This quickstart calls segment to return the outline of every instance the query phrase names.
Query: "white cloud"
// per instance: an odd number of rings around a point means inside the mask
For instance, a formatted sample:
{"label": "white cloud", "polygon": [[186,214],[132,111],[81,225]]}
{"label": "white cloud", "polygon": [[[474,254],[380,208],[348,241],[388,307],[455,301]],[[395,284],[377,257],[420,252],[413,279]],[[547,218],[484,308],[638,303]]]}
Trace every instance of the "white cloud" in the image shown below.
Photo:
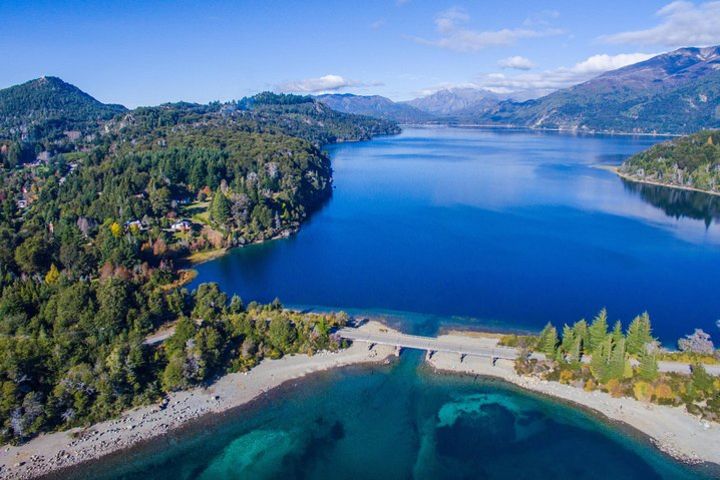
{"label": "white cloud", "polygon": [[600,54],[592,56],[585,60],[575,65],[570,69],[580,75],[585,74],[595,75],[603,72],[617,69],[646,60],[657,54],[635,53],[629,54],[622,54],[614,55]]}
{"label": "white cloud", "polygon": [[706,46],[720,44],[720,1],[712,1],[696,4],[691,1],[673,1],[655,13],[660,19],[660,24],[645,30],[628,31],[600,37],[602,42],[619,44],[656,45],[671,47],[696,46]]}
{"label": "white cloud", "polygon": [[531,14],[523,23],[523,25],[528,26],[541,25],[545,26],[550,24],[551,21],[560,17],[560,12],[556,10],[544,10]]}
{"label": "white cloud", "polygon": [[510,45],[521,39],[542,37],[561,34],[561,30],[549,28],[540,30],[528,27],[524,28],[509,28],[493,31],[478,31],[466,28],[463,25],[470,21],[470,17],[466,11],[458,7],[454,7],[441,13],[434,19],[439,38],[432,40],[414,37],[412,39],[419,43],[436,46],[462,52],[468,52],[477,51],[490,46]]}
{"label": "white cloud", "polygon": [[384,26],[385,26],[386,22],[385,18],[380,18],[370,24],[370,28],[374,30],[378,30]]}
{"label": "white cloud", "polygon": [[[506,95],[516,99],[525,99],[539,97],[560,89],[584,82],[602,73],[642,61],[651,58],[655,54],[636,53],[612,55],[601,54],[592,56],[570,67],[564,67],[538,72],[525,72],[512,75],[500,72],[489,73],[478,77],[474,82],[461,84],[464,87],[469,87],[486,89],[500,95]],[[442,88],[448,88],[453,86],[446,84]]]}
{"label": "white cloud", "polygon": [[532,69],[535,65],[532,61],[525,57],[519,56],[512,56],[498,61],[498,65],[503,68],[509,69],[524,70],[528,70]]}
{"label": "white cloud", "polygon": [[357,87],[378,86],[383,84],[375,81],[369,83],[345,78],[339,75],[329,74],[321,77],[292,81],[276,85],[275,89],[283,92],[314,93],[331,91],[335,91],[351,87]]}

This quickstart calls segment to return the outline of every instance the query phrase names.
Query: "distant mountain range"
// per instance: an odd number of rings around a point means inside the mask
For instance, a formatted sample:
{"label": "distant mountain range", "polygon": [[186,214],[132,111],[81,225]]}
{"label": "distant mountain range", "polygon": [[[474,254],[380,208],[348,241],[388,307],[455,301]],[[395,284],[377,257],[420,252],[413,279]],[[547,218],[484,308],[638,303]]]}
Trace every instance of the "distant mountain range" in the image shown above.
{"label": "distant mountain range", "polygon": [[475,88],[452,88],[440,90],[430,95],[423,97],[411,100],[406,103],[423,111],[438,116],[447,116],[464,115],[464,112],[483,112],[490,108],[494,107],[508,97],[503,97],[488,90]]}
{"label": "distant mountain range", "polygon": [[316,96],[317,100],[338,111],[345,113],[366,115],[403,123],[445,123],[457,117],[469,116],[489,111],[498,105],[504,98],[487,90],[472,88],[453,88],[440,90],[430,95],[405,102],[395,102],[388,98],[376,95],[368,96],[349,94],[328,94]]}
{"label": "distant mountain range", "polygon": [[376,95],[370,96],[365,96],[349,94],[327,94],[314,97],[319,101],[334,110],[345,113],[364,115],[387,120],[391,120],[403,123],[422,123],[434,120],[434,116],[406,103],[394,102],[388,98]]}
{"label": "distant mountain range", "polygon": [[[361,109],[368,97],[343,95],[342,111],[349,113],[361,113],[406,123],[430,123],[496,125],[595,132],[652,133],[686,134],[705,128],[720,128],[720,47],[683,48],[653,57],[645,61],[605,73],[586,82],[554,92],[541,98],[520,102],[502,98],[486,90],[467,88],[442,90],[429,96],[405,102],[395,102],[383,97],[373,96],[373,109]],[[330,103],[337,95],[325,95],[317,98],[332,108],[339,108],[336,103]]]}
{"label": "distant mountain range", "polygon": [[34,138],[47,137],[53,135],[62,135],[62,131],[75,130],[81,131],[96,127],[98,121],[106,120],[127,109],[121,105],[104,104],[76,87],[56,77],[43,77],[0,90],[0,138],[10,138],[15,137]]}
{"label": "distant mountain range", "polygon": [[540,128],[647,133],[690,133],[703,128],[720,128],[720,110],[717,105],[720,98],[720,47],[703,48],[684,48],[656,56],[648,60],[605,73],[584,83],[554,92],[542,98],[521,103],[509,102],[500,103],[494,110],[476,115],[472,118],[476,123],[517,125]]}

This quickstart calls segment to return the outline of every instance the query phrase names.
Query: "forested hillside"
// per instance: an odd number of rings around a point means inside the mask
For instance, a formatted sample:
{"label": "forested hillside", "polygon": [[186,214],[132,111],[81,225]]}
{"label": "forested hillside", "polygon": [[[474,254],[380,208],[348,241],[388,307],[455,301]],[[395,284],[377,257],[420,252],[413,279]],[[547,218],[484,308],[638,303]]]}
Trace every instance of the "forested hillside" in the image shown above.
{"label": "forested hillside", "polygon": [[[271,306],[245,305],[237,296],[230,299],[210,283],[191,293],[181,288],[189,273],[178,268],[190,253],[262,240],[295,231],[305,217],[331,195],[331,163],[320,147],[329,142],[359,140],[399,131],[394,123],[337,113],[307,97],[263,94],[236,102],[201,105],[181,103],[122,112],[83,135],[62,140],[62,147],[30,161],[12,157],[14,149],[29,150],[28,145],[59,146],[54,133],[31,138],[14,134],[0,145],[0,441],[20,442],[42,431],[87,424],[115,415],[127,407],[156,400],[165,392],[206,381],[221,373],[252,367],[260,358],[339,346],[329,335],[332,326],[344,323],[344,316],[296,314],[282,310],[279,302]],[[144,342],[149,333],[172,323],[176,332],[160,347]]]}
{"label": "forested hillside", "polygon": [[720,130],[700,132],[656,145],[628,159],[620,168],[620,173],[631,179],[673,186],[692,188],[709,192],[720,193]]}
{"label": "forested hillside", "polygon": [[79,131],[81,133],[86,133],[97,128],[99,121],[107,120],[117,114],[126,110],[124,106],[104,104],[74,86],[64,82],[56,77],[43,77],[25,83],[0,90],[0,138],[21,138],[25,140],[36,140],[50,138],[55,139],[63,136],[65,132]]}

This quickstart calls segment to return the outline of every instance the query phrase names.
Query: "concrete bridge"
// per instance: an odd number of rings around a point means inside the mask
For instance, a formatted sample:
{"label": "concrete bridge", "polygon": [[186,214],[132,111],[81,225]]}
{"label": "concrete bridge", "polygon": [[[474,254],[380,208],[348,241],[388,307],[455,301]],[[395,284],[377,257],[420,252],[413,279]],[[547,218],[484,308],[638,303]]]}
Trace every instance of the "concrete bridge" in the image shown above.
{"label": "concrete bridge", "polygon": [[342,328],[336,333],[342,338],[353,341],[366,342],[370,348],[375,345],[387,345],[395,347],[398,353],[404,348],[426,351],[431,356],[436,352],[454,353],[460,356],[461,361],[467,356],[487,357],[494,361],[498,359],[514,360],[518,358],[520,352],[515,348],[496,346],[496,339],[473,337],[461,338],[456,336],[451,339],[420,336],[393,332],[389,330],[385,332],[374,332],[353,328]]}
{"label": "concrete bridge", "polygon": [[[394,332],[390,330],[378,332],[348,327],[340,329],[337,333],[340,337],[348,340],[368,343],[370,349],[374,345],[387,345],[395,347],[398,355],[403,348],[427,351],[430,356],[436,352],[444,352],[458,354],[461,361],[467,356],[485,357],[492,359],[493,363],[499,359],[514,360],[519,357],[520,352],[517,348],[497,346],[497,339],[478,337],[464,337],[440,338],[420,336]],[[672,372],[684,374],[691,374],[691,367],[688,363],[669,361],[658,361],[658,368],[660,372]],[[720,364],[704,364],[705,370],[711,375],[720,377]],[[541,360],[546,357],[540,353],[532,353],[530,357]],[[585,357],[583,362],[589,362],[591,358]],[[638,361],[633,360],[632,364],[636,365]]]}

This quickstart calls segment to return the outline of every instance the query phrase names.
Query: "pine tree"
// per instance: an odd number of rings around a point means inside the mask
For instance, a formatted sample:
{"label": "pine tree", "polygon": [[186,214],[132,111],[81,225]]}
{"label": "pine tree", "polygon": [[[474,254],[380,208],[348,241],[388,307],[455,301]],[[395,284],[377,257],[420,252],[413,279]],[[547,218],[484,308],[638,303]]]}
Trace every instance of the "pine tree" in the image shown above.
{"label": "pine tree", "polygon": [[[585,319],[582,319],[573,325],[574,343],[579,342],[580,354],[584,353],[584,350],[589,343],[589,330],[588,325]],[[592,350],[588,350],[588,354],[589,352]],[[579,360],[579,356],[576,358]]]}
{"label": "pine tree", "polygon": [[540,352],[545,353],[549,357],[554,357],[558,341],[557,329],[549,322],[548,323],[541,332],[539,336],[537,345]]}
{"label": "pine tree", "polygon": [[231,212],[230,205],[227,199],[223,193],[219,189],[215,194],[212,202],[210,211],[212,219],[219,224],[224,225],[228,222]]}
{"label": "pine tree", "polygon": [[579,362],[582,357],[582,351],[583,339],[577,336],[574,341],[570,351],[568,353],[570,362]]}
{"label": "pine tree", "polygon": [[563,356],[570,355],[574,345],[575,341],[575,337],[574,330],[569,326],[566,323],[563,327],[562,338],[560,346]]}
{"label": "pine tree", "polygon": [[624,338],[624,335],[622,329],[622,325],[620,321],[618,319],[614,325],[613,330],[611,335],[613,339],[613,341],[617,342]]}
{"label": "pine tree", "polygon": [[638,376],[643,380],[651,382],[657,379],[658,375],[658,363],[655,354],[645,351],[640,355],[640,362],[638,368]]}
{"label": "pine tree", "polygon": [[608,333],[607,313],[606,309],[603,308],[593,320],[588,330],[589,340],[586,350],[589,352],[593,352],[606,337]]}
{"label": "pine tree", "polygon": [[[609,371],[608,373],[611,378],[620,379],[624,377],[628,371],[628,364],[626,352],[626,341],[623,339],[618,342],[614,343],[612,349],[612,354],[610,360]],[[629,372],[630,376],[632,375],[631,369]]]}
{"label": "pine tree", "polygon": [[605,383],[610,379],[610,375],[608,374],[610,359],[612,352],[613,337],[611,335],[607,335],[605,339],[599,344],[593,352],[590,365],[591,371],[594,377],[597,379],[599,383]]}
{"label": "pine tree", "polygon": [[638,355],[645,351],[645,346],[654,340],[651,333],[651,328],[649,315],[645,311],[642,315],[635,317],[628,328],[627,335],[627,351],[632,355]]}

